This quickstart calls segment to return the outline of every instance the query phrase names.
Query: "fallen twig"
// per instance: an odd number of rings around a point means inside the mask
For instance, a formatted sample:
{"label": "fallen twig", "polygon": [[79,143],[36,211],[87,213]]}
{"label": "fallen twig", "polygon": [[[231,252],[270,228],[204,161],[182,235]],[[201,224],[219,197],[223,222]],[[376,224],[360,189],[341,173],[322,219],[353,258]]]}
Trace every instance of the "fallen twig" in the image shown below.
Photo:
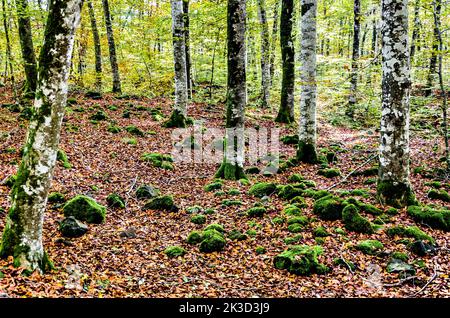
{"label": "fallen twig", "polygon": [[436,264],[434,267],[434,273],[433,275],[423,287],[417,292],[410,297],[415,297],[424,291],[435,278],[436,280],[437,274]]}
{"label": "fallen twig", "polygon": [[349,177],[364,166],[370,162],[378,156],[378,153],[376,153],[368,158],[366,161],[361,164],[348,174],[342,179],[339,182],[332,185],[325,190],[330,190],[346,181]]}

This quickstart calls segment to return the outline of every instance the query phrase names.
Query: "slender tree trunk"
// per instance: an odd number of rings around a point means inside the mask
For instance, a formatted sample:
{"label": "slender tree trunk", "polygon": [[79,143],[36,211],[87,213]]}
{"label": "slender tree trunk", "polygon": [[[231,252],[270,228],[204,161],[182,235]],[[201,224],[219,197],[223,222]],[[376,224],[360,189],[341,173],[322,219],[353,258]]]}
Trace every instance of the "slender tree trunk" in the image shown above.
{"label": "slender tree trunk", "polygon": [[36,90],[37,80],[37,64],[34,49],[32,33],[30,21],[30,14],[28,8],[28,4],[27,0],[16,0],[16,6],[18,18],[18,28],[21,47],[22,55],[23,62],[25,71],[26,81],[23,91],[25,97],[33,98]]}
{"label": "slender tree trunk", "polygon": [[441,0],[434,0],[433,4],[433,8],[434,26],[437,32],[438,48],[438,74],[439,84],[443,100],[442,101],[442,109],[443,117],[442,132],[444,137],[445,151],[446,167],[447,171],[450,171],[450,157],[449,142],[447,117],[447,92],[444,85],[443,76],[443,53],[444,51],[442,35],[441,20],[440,11],[442,3]]}
{"label": "slender tree trunk", "polygon": [[294,0],[282,0],[281,18],[280,25],[280,40],[282,57],[283,73],[282,78],[281,99],[279,112],[275,121],[282,123],[291,123],[294,119],[294,97],[295,75],[295,59],[294,40],[292,34],[294,4]]}
{"label": "slender tree trunk", "polygon": [[301,0],[301,7],[302,17],[301,32],[302,36],[300,57],[301,59],[301,92],[300,113],[299,136],[299,141],[297,153],[297,159],[302,162],[313,163],[317,162],[316,139],[316,97],[317,93],[316,74],[316,43],[317,31],[316,26],[317,4],[317,0]]}
{"label": "slender tree trunk", "polygon": [[267,21],[265,0],[258,0],[258,8],[259,18],[261,26],[261,70],[262,102],[261,107],[266,108],[270,106],[270,61],[269,63],[270,55],[270,45],[268,25]]}
{"label": "slender tree trunk", "polygon": [[109,49],[110,61],[113,77],[113,86],[112,93],[121,93],[121,84],[119,70],[117,61],[116,48],[114,36],[113,31],[112,22],[108,0],[102,0],[105,20],[106,29]]}
{"label": "slender tree trunk", "polygon": [[360,0],[354,0],[354,15],[353,38],[352,61],[350,87],[349,103],[347,111],[347,116],[353,119],[357,100],[357,93],[358,71],[359,48],[360,40],[360,31],[361,9],[361,5]]}
{"label": "slender tree trunk", "polygon": [[188,94],[187,89],[186,53],[184,30],[185,30],[184,25],[183,0],[171,0],[172,14],[173,49],[175,76],[175,102],[173,111],[170,119],[165,124],[166,127],[186,127]]}
{"label": "slender tree trunk", "polygon": [[278,30],[279,14],[280,0],[275,0],[273,10],[273,21],[272,30],[271,41],[270,56],[269,61],[270,59],[270,83],[272,86],[275,70],[275,63],[274,65],[275,57],[275,51],[276,45],[278,41]]}
{"label": "slender tree trunk", "polygon": [[420,9],[420,0],[415,0],[414,9],[414,18],[412,36],[410,54],[411,61],[412,61],[415,55],[416,49],[416,43],[418,39],[419,35],[420,27],[420,15],[419,17]]}
{"label": "slender tree trunk", "polygon": [[[438,41],[439,34],[439,30],[438,30],[435,25],[433,29],[432,48],[431,55],[430,59],[429,70],[427,78],[427,82],[425,90],[425,96],[430,96],[432,92],[434,80],[435,74],[436,76],[437,60],[437,52],[439,49],[439,39]],[[440,16],[441,9],[441,5],[439,1],[435,7],[435,13],[436,15]]]}
{"label": "slender tree trunk", "polygon": [[234,180],[245,178],[244,169],[244,126],[246,98],[246,48],[245,44],[246,22],[246,0],[228,0],[227,25],[227,43],[228,47],[227,52],[228,57],[227,62],[228,66],[227,87],[226,139],[226,144],[224,157],[224,161],[217,172],[215,177]]}
{"label": "slender tree trunk", "polygon": [[91,0],[89,0],[87,4],[88,4],[88,8],[91,25],[92,32],[94,44],[95,54],[95,62],[96,80],[95,85],[97,90],[100,92],[102,91],[102,61],[101,46],[99,33],[93,5]]}
{"label": "slender tree trunk", "polygon": [[0,248],[1,257],[13,256],[15,265],[20,266],[30,271],[38,270],[45,271],[51,264],[44,250],[42,239],[43,223],[48,193],[56,160],[62,122],[67,96],[67,83],[74,40],[75,29],[79,22],[83,0],[51,0],[49,14],[45,32],[45,38],[39,60],[40,64],[36,97],[34,104],[34,114],[29,125],[23,157],[17,175],[17,180],[12,190],[12,201],[10,210],[8,214]]}
{"label": "slender tree trunk", "polygon": [[410,114],[409,99],[411,83],[410,76],[410,66],[409,55],[410,51],[408,35],[408,0],[382,0],[382,68],[383,72],[382,79],[382,108],[379,167],[379,175],[377,188],[378,196],[382,204],[390,205],[396,207],[403,207],[415,201],[414,195],[409,180],[409,156],[410,152],[409,139],[409,128]]}
{"label": "slender tree trunk", "polygon": [[10,78],[14,96],[14,101],[18,102],[16,89],[14,72],[12,56],[12,50],[11,45],[10,36],[9,32],[10,28],[8,24],[9,18],[7,14],[7,4],[5,0],[2,0],[2,4],[3,22],[5,36],[6,46],[6,54],[5,77],[5,83],[6,81],[6,75],[9,70],[10,76]]}
{"label": "slender tree trunk", "polygon": [[184,23],[184,32],[185,32],[184,36],[185,40],[185,48],[186,54],[185,52],[186,60],[186,72],[187,84],[188,98],[191,99],[192,97],[192,85],[193,87],[192,70],[191,54],[190,45],[190,26],[189,5],[189,1],[191,0],[183,0]]}

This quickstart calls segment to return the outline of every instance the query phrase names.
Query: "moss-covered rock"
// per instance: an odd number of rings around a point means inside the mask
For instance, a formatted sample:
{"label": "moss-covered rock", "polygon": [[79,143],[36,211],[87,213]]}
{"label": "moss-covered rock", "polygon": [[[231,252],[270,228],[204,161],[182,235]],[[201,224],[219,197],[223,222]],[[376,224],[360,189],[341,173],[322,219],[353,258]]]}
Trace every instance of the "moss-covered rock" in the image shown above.
{"label": "moss-covered rock", "polygon": [[341,174],[340,170],[335,168],[329,168],[325,169],[320,169],[318,172],[318,174],[323,176],[327,178],[332,178],[338,176],[342,175]]}
{"label": "moss-covered rock", "polygon": [[360,215],[356,206],[352,204],[349,204],[343,209],[342,214],[343,221],[346,229],[350,231],[353,231],[358,233],[362,233],[371,234],[374,232],[371,223],[365,218]]}
{"label": "moss-covered rock", "polygon": [[289,225],[297,223],[301,225],[306,226],[311,221],[305,216],[296,216],[292,217],[287,220],[287,224]]}
{"label": "moss-covered rock", "polygon": [[387,214],[390,215],[397,215],[398,213],[398,209],[391,207],[389,207],[386,211]]}
{"label": "moss-covered rock", "polygon": [[297,234],[297,235],[290,237],[285,238],[284,241],[285,244],[290,245],[295,244],[300,242],[303,238],[301,234]]}
{"label": "moss-covered rock", "polygon": [[65,196],[61,193],[57,192],[52,192],[54,193],[50,193],[48,197],[48,202],[51,203],[64,203],[66,200]]}
{"label": "moss-covered rock", "polygon": [[423,223],[431,227],[432,228],[441,229],[447,232],[450,231],[450,210],[443,209],[439,210],[433,209],[427,206],[422,207],[416,206],[410,206],[407,210],[408,215],[412,217],[416,222]]}
{"label": "moss-covered rock", "polygon": [[340,266],[352,270],[350,271],[355,271],[356,269],[356,265],[352,262],[346,259],[341,257],[342,258],[336,258],[333,260],[333,264],[337,266]]}
{"label": "moss-covered rock", "polygon": [[98,224],[104,222],[106,214],[106,207],[99,204],[93,199],[89,197],[81,195],[77,195],[66,203],[63,208],[64,215],[67,217],[72,216],[81,221],[85,221],[89,223],[93,223]]}
{"label": "moss-covered rock", "polygon": [[191,232],[190,233],[186,239],[186,242],[189,244],[199,244],[203,239],[203,235],[201,231],[197,231],[195,230]]}
{"label": "moss-covered rock", "polygon": [[197,224],[202,224],[206,223],[206,216],[201,214],[195,214],[197,215],[193,215],[190,220],[191,220],[192,223]]}
{"label": "moss-covered rock", "polygon": [[308,206],[308,205],[303,197],[299,196],[297,196],[293,198],[289,201],[289,203],[298,207],[299,208],[307,208]]}
{"label": "moss-covered rock", "polygon": [[342,199],[331,195],[321,198],[314,203],[313,209],[313,213],[317,215],[324,220],[336,220],[341,219],[342,215],[342,211],[344,207]]}
{"label": "moss-covered rock", "polygon": [[105,120],[109,118],[108,117],[106,113],[102,110],[98,110],[97,112],[89,117],[90,120],[99,121]]}
{"label": "moss-covered rock", "polygon": [[106,199],[107,203],[110,208],[125,208],[125,202],[124,198],[117,194],[117,193],[113,193],[109,195],[108,196]]}
{"label": "moss-covered rock", "polygon": [[107,131],[113,134],[116,134],[121,132],[121,128],[118,126],[110,124],[107,129]]}
{"label": "moss-covered rock", "polygon": [[442,183],[438,181],[432,181],[428,182],[425,182],[424,184],[425,186],[429,186],[436,189],[440,189],[442,187]]}
{"label": "moss-covered rock", "polygon": [[74,217],[70,216],[66,218],[60,223],[59,229],[62,235],[66,237],[75,238],[80,237],[85,234],[88,230],[88,226],[85,224],[79,221]]}
{"label": "moss-covered rock", "polygon": [[394,236],[407,237],[413,238],[417,240],[425,240],[433,244],[435,243],[435,241],[432,237],[421,230],[418,227],[414,226],[407,226],[409,227],[401,226],[397,226],[386,229],[386,234],[392,237]]}
{"label": "moss-covered rock", "polygon": [[136,190],[135,194],[138,199],[149,199],[157,197],[160,193],[160,191],[156,188],[154,186],[145,184],[146,185],[142,185]]}
{"label": "moss-covered rock", "polygon": [[242,241],[247,239],[247,235],[242,233],[242,232],[237,229],[232,229],[228,234],[228,238],[232,240]]}
{"label": "moss-covered rock", "polygon": [[291,145],[297,145],[299,141],[299,136],[295,134],[296,135],[287,135],[280,138],[280,139],[284,144]]}
{"label": "moss-covered rock", "polygon": [[261,183],[257,183],[250,188],[249,190],[249,194],[258,197],[268,196],[272,194],[276,191],[276,184],[272,183],[262,182]]}
{"label": "moss-covered rock", "polygon": [[227,207],[232,206],[238,206],[242,205],[242,201],[238,200],[234,200],[226,199],[222,201],[222,205]]}
{"label": "moss-covered rock", "polygon": [[59,149],[57,153],[57,161],[60,162],[65,169],[71,169],[72,167],[72,165],[70,163],[66,154],[63,150]]}
{"label": "moss-covered rock", "polygon": [[384,180],[382,181],[378,181],[377,188],[377,196],[379,201],[384,205],[388,205],[397,208],[401,208],[410,205],[416,205],[417,201],[413,191],[409,183],[405,183],[395,182],[391,180]]}
{"label": "moss-covered rock", "polygon": [[300,216],[302,213],[301,209],[298,207],[294,205],[288,205],[283,209],[282,213],[287,216]]}
{"label": "moss-covered rock", "polygon": [[421,257],[423,257],[429,254],[433,254],[437,251],[435,247],[431,244],[428,244],[428,243],[421,240],[418,240],[413,242],[409,242],[407,245],[408,249],[413,253]]}
{"label": "moss-covered rock", "polygon": [[377,240],[365,240],[360,242],[354,247],[358,250],[364,253],[365,254],[371,255],[375,255],[380,252],[384,249],[384,245],[380,242]]}
{"label": "moss-covered rock", "polygon": [[143,137],[145,134],[142,130],[137,127],[133,125],[132,125],[125,127],[125,130],[129,133],[136,136]]}
{"label": "moss-covered rock", "polygon": [[164,252],[169,258],[173,258],[182,256],[186,254],[186,250],[184,248],[177,246],[169,246],[171,247],[167,247]]}
{"label": "moss-covered rock", "polygon": [[432,189],[427,193],[428,198],[435,200],[440,200],[446,202],[450,202],[450,196],[448,192],[444,190],[438,190]]}
{"label": "moss-covered rock", "polygon": [[210,253],[223,250],[226,244],[226,241],[222,233],[216,230],[212,229],[208,230],[203,231],[203,239],[199,247],[200,252],[205,253]]}
{"label": "moss-covered rock", "polygon": [[265,215],[267,211],[266,208],[262,207],[254,207],[247,210],[246,215],[249,217],[261,217]]}
{"label": "moss-covered rock", "polygon": [[278,217],[274,217],[272,220],[273,223],[277,225],[280,225],[285,223],[285,219],[283,217],[277,216]]}
{"label": "moss-covered rock", "polygon": [[246,169],[245,172],[247,174],[258,174],[260,173],[260,169],[257,167],[250,167]]}
{"label": "moss-covered rock", "polygon": [[173,212],[177,212],[179,210],[177,206],[175,204],[172,196],[168,195],[162,195],[164,196],[159,196],[149,200],[144,204],[143,210],[161,210]]}
{"label": "moss-covered rock", "polygon": [[212,191],[221,189],[223,185],[223,182],[221,181],[216,181],[211,183],[210,183],[205,186],[204,189],[206,192],[210,192]]}
{"label": "moss-covered rock", "polygon": [[292,174],[290,177],[289,175],[288,182],[293,183],[297,183],[302,181],[306,179],[300,174]]}
{"label": "moss-covered rock", "polygon": [[326,237],[330,235],[326,229],[326,228],[322,226],[319,226],[314,229],[313,234],[316,237]]}
{"label": "moss-covered rock", "polygon": [[318,261],[318,256],[323,253],[323,249],[319,246],[296,245],[298,246],[291,246],[285,251],[278,255],[274,259],[274,267],[277,269],[286,270],[292,274],[301,275],[309,275],[315,273],[319,274],[323,274],[329,271],[327,267],[323,264]]}
{"label": "moss-covered rock", "polygon": [[212,229],[217,231],[221,233],[224,233],[224,227],[222,225],[215,223],[209,225],[204,229],[205,231],[210,230]]}
{"label": "moss-covered rock", "polygon": [[289,232],[293,233],[297,233],[302,231],[303,230],[303,226],[299,223],[291,223],[293,224],[289,224],[287,229],[288,229]]}
{"label": "moss-covered rock", "polygon": [[262,246],[257,246],[255,250],[256,254],[264,254],[266,253],[266,249]]}
{"label": "moss-covered rock", "polygon": [[238,195],[242,194],[241,193],[239,189],[231,189],[228,191],[228,195],[232,195],[233,196]]}
{"label": "moss-covered rock", "polygon": [[[278,196],[283,199],[289,200],[297,196],[301,196],[303,193],[303,188],[302,190],[300,186],[295,187],[294,185],[286,185],[278,187]],[[303,184],[299,184],[301,185],[305,186]]]}
{"label": "moss-covered rock", "polygon": [[396,259],[406,262],[409,260],[409,256],[405,253],[399,252],[393,252],[390,256],[391,259]]}
{"label": "moss-covered rock", "polygon": [[173,170],[173,164],[172,166],[173,159],[170,155],[157,153],[144,153],[141,158],[143,161],[153,163],[151,164],[155,167],[171,170]]}

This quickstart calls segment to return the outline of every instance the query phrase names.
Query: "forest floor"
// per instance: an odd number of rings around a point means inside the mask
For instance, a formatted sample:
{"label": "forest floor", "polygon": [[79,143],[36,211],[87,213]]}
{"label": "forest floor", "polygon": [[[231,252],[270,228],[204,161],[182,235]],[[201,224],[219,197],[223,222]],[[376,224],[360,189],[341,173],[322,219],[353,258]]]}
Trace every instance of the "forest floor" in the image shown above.
{"label": "forest floor", "polygon": [[[67,169],[58,163],[51,189],[70,198],[78,194],[87,194],[106,206],[106,197],[114,191],[127,199],[127,209],[108,209],[105,223],[90,226],[87,235],[74,239],[62,239],[57,224],[63,217],[61,206],[49,204],[44,223],[44,245],[56,268],[50,274],[25,276],[20,269],[13,267],[12,257],[0,261],[0,296],[19,297],[387,297],[450,297],[450,237],[448,233],[415,223],[403,209],[384,226],[416,225],[435,239],[440,248],[435,254],[419,257],[411,253],[398,237],[390,237],[382,229],[373,234],[360,234],[348,231],[344,236],[333,231],[344,226],[342,221],[321,221],[312,212],[313,199],[306,198],[308,205],[302,213],[313,220],[301,233],[302,238],[295,244],[322,245],[324,252],[318,259],[332,270],[324,275],[299,276],[274,268],[273,258],[288,247],[283,240],[296,235],[288,231],[286,224],[276,224],[271,220],[280,214],[286,202],[275,195],[270,197],[271,207],[263,218],[250,219],[242,213],[261,200],[248,194],[249,185],[244,186],[237,182],[224,181],[223,196],[216,196],[214,192],[205,192],[204,187],[213,180],[217,165],[175,163],[172,171],[155,167],[140,160],[142,154],[151,152],[170,153],[172,147],[171,130],[163,127],[145,107],[152,109],[159,107],[166,118],[170,115],[172,102],[167,99],[128,98],[118,99],[106,94],[97,101],[75,93],[76,104],[68,106],[60,147],[66,152],[72,167]],[[325,189],[337,183],[377,151],[378,133],[373,129],[356,130],[331,126],[321,119],[318,126],[319,148],[339,145],[337,162],[330,165],[341,170],[342,176],[327,178],[317,174],[320,165],[301,164],[273,176],[249,175],[250,184],[265,181],[286,184],[289,176],[296,172],[317,183],[316,189]],[[25,137],[27,122],[3,107],[0,111],[0,181],[15,173],[20,159],[19,152]],[[226,230],[255,231],[244,241],[227,241],[224,251],[207,254],[200,253],[198,247],[185,243],[186,238],[192,230],[200,230],[209,223],[221,223]],[[180,212],[142,210],[143,202],[135,198],[134,191],[141,184],[153,184],[164,194],[172,194]],[[439,157],[434,150],[436,139],[427,139],[413,132],[411,138],[411,169],[422,166],[427,168],[440,167]],[[385,271],[390,252],[406,252],[416,271],[416,278],[404,281],[396,274]],[[211,109],[202,104],[194,104],[189,107],[189,115],[196,119],[203,119],[207,127],[223,127],[223,104]],[[368,189],[370,196],[358,199],[376,205],[374,176],[352,176],[332,190]],[[450,207],[449,203],[428,199],[429,180],[414,172],[411,177],[416,196],[422,203]],[[246,121],[246,126],[275,127],[272,119],[275,111],[250,109]],[[376,239],[384,244],[384,253],[371,256],[354,249],[353,245],[365,239]],[[185,208],[195,205],[216,209],[215,213],[207,216],[207,224],[194,225]],[[2,232],[9,203],[9,186],[0,186],[0,229]],[[116,134],[106,131],[111,122],[121,127],[134,125],[147,133],[139,138],[123,130]],[[183,246],[187,252],[183,257],[168,258],[163,251],[171,245]],[[313,232],[321,224],[331,234],[320,241],[315,238]],[[343,258],[354,263],[355,270],[333,264],[334,258]],[[92,122],[89,117],[101,109],[107,114],[108,120]],[[281,144],[281,154],[291,157],[295,154],[295,146]],[[223,199],[241,200],[241,206],[222,206]],[[294,134],[297,128],[284,127],[281,135]],[[135,231],[135,237],[123,237],[123,231]],[[132,110],[130,118],[122,118],[124,109]],[[256,252],[258,245],[266,249],[262,255]],[[241,194],[228,194],[229,189],[238,189]],[[364,215],[372,221],[374,216]],[[11,102],[4,98],[1,103]]]}

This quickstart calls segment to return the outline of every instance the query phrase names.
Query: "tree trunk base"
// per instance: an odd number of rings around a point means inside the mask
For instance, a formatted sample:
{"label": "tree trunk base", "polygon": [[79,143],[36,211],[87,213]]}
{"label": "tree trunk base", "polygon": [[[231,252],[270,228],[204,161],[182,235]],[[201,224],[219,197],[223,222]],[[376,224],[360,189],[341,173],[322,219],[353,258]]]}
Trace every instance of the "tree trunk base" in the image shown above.
{"label": "tree trunk base", "polygon": [[165,124],[164,122],[164,127],[169,128],[186,128],[188,125],[188,121],[186,117],[187,116],[185,116],[177,110],[174,110],[171,115],[171,116],[167,122]]}
{"label": "tree trunk base", "polygon": [[215,178],[219,178],[228,180],[232,180],[247,179],[247,178],[242,167],[241,167],[236,164],[229,163],[227,162],[223,162],[219,168],[215,175]]}
{"label": "tree trunk base", "polygon": [[311,144],[308,144],[302,141],[300,141],[298,145],[297,153],[296,155],[296,159],[300,162],[309,163],[313,164],[318,162],[317,154],[315,145]]}
{"label": "tree trunk base", "polygon": [[397,208],[401,208],[410,205],[416,205],[418,202],[410,185],[405,183],[396,182],[389,180],[383,181],[379,180],[377,186],[377,194],[378,198],[382,204],[391,206]]}
{"label": "tree trunk base", "polygon": [[294,122],[294,117],[290,115],[290,113],[288,110],[284,109],[280,109],[278,114],[275,120],[275,122],[289,124],[293,122]]}

